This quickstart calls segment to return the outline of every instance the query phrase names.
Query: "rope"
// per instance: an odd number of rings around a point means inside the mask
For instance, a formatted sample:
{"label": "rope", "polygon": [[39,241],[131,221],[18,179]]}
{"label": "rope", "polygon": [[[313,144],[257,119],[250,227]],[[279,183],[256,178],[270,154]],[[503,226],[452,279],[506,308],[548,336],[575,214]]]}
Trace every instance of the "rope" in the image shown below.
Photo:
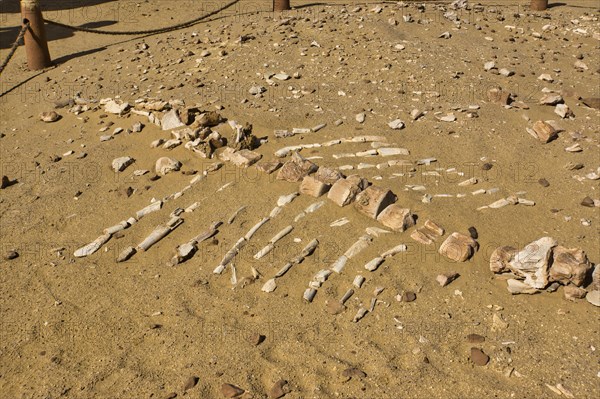
{"label": "rope", "polygon": [[30,22],[26,22],[22,27],[20,32],[19,33],[8,54],[4,61],[0,66],[0,75],[1,75],[3,71],[10,61],[24,36],[26,32],[29,28],[30,26]]}
{"label": "rope", "polygon": [[173,26],[151,30],[135,31],[113,31],[99,30],[82,27],[73,26],[50,20],[44,19],[46,23],[64,28],[76,31],[108,35],[148,35],[168,32],[192,26],[203,20],[212,16],[236,4],[242,0],[234,0],[220,8],[202,16],[189,21],[178,24]]}

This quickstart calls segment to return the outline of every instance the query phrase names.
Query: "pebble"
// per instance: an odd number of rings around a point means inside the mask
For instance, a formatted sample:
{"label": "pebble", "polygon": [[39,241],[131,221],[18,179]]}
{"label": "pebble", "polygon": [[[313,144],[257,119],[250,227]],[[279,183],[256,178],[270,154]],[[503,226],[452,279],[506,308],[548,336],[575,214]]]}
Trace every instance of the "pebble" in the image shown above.
{"label": "pebble", "polygon": [[357,122],[363,124],[366,118],[366,114],[364,113],[360,113],[356,115],[355,118]]}
{"label": "pebble", "polygon": [[0,189],[4,189],[8,187],[14,183],[5,175],[3,175],[0,182]]}
{"label": "pebble", "polygon": [[357,378],[362,379],[367,377],[367,374],[363,371],[357,368],[353,367],[345,369],[342,373],[342,376],[347,378],[348,379]]}
{"label": "pebble", "polygon": [[269,391],[268,395],[269,399],[278,399],[284,396],[291,391],[289,389],[287,386],[288,382],[287,381],[282,379],[282,380],[277,381]]}
{"label": "pebble", "polygon": [[595,205],[595,203],[593,199],[587,196],[581,201],[581,205],[587,207],[594,207]]}
{"label": "pebble", "polygon": [[238,397],[244,393],[245,391],[242,389],[238,387],[231,384],[224,383],[221,387],[221,391],[225,398],[234,398]]}
{"label": "pebble", "polygon": [[266,88],[262,86],[254,86],[249,89],[249,93],[252,95],[258,95],[266,91]]}
{"label": "pebble", "polygon": [[5,253],[4,258],[6,260],[11,260],[15,259],[20,256],[19,255],[18,252],[13,250],[10,250]]}
{"label": "pebble", "polygon": [[544,178],[542,178],[538,180],[538,182],[541,186],[545,187],[549,187],[550,185],[550,183]]}
{"label": "pebble", "polygon": [[482,336],[478,334],[473,334],[475,333],[471,334],[468,334],[466,338],[467,342],[472,344],[481,343],[485,342],[485,337]]}
{"label": "pebble", "polygon": [[481,349],[473,347],[471,350],[470,358],[472,362],[476,365],[480,366],[484,366],[488,363],[490,359],[489,356],[484,353]]}
{"label": "pebble", "polygon": [[401,294],[396,297],[397,300],[403,302],[412,302],[416,300],[416,293],[415,293],[411,291],[403,291]]}
{"label": "pebble", "polygon": [[266,338],[267,337],[258,333],[252,333],[248,338],[249,343],[250,343],[255,346],[257,346],[261,344]]}
{"label": "pebble", "polygon": [[484,64],[484,70],[486,71],[490,71],[490,70],[495,68],[496,66],[495,62],[493,61],[489,61]]}
{"label": "pebble", "polygon": [[507,69],[505,68],[503,68],[499,70],[499,74],[506,77],[509,77],[515,74],[515,72]]}
{"label": "pebble", "polygon": [[197,384],[199,380],[199,377],[195,376],[190,376],[186,381],[184,384],[183,391],[185,392],[195,387]]}

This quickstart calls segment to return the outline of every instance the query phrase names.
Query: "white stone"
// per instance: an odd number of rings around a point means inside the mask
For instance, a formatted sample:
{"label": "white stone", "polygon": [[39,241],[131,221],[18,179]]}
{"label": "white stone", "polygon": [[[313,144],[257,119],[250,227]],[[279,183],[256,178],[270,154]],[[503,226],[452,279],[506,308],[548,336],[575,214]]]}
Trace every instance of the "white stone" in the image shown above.
{"label": "white stone", "polygon": [[398,130],[402,129],[405,127],[405,123],[401,120],[400,119],[396,119],[388,123],[388,125],[391,129]]}
{"label": "white stone", "polygon": [[538,289],[544,289],[548,284],[549,279],[548,274],[549,260],[551,256],[553,247],[557,246],[557,241],[550,237],[543,237],[529,244],[521,251],[515,255],[514,259],[509,263],[509,267],[513,273],[525,278],[525,284]]}
{"label": "white stone", "polygon": [[186,126],[181,120],[176,110],[172,109],[164,115],[161,121],[162,130],[169,130]]}
{"label": "white stone", "polygon": [[127,168],[129,166],[135,162],[133,158],[126,156],[125,157],[121,157],[117,158],[112,161],[112,167],[115,172],[121,172]]}

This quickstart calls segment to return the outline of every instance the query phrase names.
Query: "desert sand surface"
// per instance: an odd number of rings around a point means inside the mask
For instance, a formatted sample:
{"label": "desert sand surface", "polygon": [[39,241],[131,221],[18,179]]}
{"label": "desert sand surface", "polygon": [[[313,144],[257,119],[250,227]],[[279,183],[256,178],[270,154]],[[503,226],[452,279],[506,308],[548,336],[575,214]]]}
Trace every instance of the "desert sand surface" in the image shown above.
{"label": "desert sand surface", "polygon": [[[600,267],[600,234],[599,190],[600,4],[592,0],[554,2],[546,12],[530,12],[527,0],[470,2],[468,9],[453,9],[448,2],[296,2],[288,12],[272,13],[270,1],[242,1],[206,20],[180,30],[148,36],[99,35],[46,25],[53,68],[29,72],[22,46],[0,77],[0,160],[5,183],[0,193],[0,398],[275,398],[513,398],[597,398],[600,394]],[[124,1],[60,2],[44,6],[45,18],[67,24],[114,31],[146,30],[174,25],[220,8],[226,1]],[[300,157],[319,168],[359,176],[383,190],[415,218],[400,232],[360,212],[365,196],[341,208],[324,194],[283,197],[300,191],[301,183],[279,179],[286,167],[270,174],[258,169],[273,161],[291,164]],[[546,236],[554,239],[533,272],[549,269],[550,277],[532,294],[510,294],[507,279],[523,284],[524,273],[492,273],[489,260],[499,246],[535,252],[529,244]],[[4,59],[21,25],[17,2],[2,1],[0,59]],[[466,261],[451,260],[439,248],[456,231],[474,250]],[[120,263],[117,258],[174,218],[173,229],[156,244]],[[585,275],[551,279],[559,247],[582,250],[564,261]],[[192,257],[173,263],[177,248],[210,229],[214,222],[222,222],[213,236],[197,244]],[[221,274],[213,273],[224,257],[254,225],[273,212],[273,216],[242,244]],[[275,274],[316,238],[317,249],[276,279],[276,289],[265,292]],[[361,236],[368,243],[337,272],[316,274],[329,269]],[[428,245],[412,238],[428,219],[445,230]],[[105,229],[131,219],[94,252],[81,257],[81,248],[103,235]],[[253,256],[287,225],[293,228],[260,260]],[[155,165],[162,156],[180,162],[180,170],[161,175]],[[234,152],[262,159],[246,168],[222,157]],[[375,271],[365,270],[365,264],[403,243],[402,252],[387,257]],[[159,201],[160,209],[134,220],[137,211]],[[131,157],[121,172],[113,170],[114,159]],[[443,287],[436,278],[454,273],[459,276]],[[311,302],[302,297],[311,285],[317,291]],[[275,152],[290,145],[297,149],[277,157]],[[343,305],[339,301],[350,288],[355,292]],[[366,279],[360,288],[352,285],[358,274]],[[163,130],[172,116],[179,128]],[[236,143],[236,134],[249,135],[247,141]]]}

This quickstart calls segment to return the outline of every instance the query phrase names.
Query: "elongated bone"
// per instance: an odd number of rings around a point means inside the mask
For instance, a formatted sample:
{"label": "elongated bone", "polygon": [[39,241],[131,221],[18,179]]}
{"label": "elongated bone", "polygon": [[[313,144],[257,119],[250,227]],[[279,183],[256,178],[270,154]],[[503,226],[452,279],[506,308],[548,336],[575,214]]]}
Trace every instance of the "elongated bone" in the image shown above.
{"label": "elongated bone", "polygon": [[213,271],[214,274],[220,274],[224,271],[226,267],[233,259],[239,252],[241,248],[243,248],[247,242],[246,237],[241,237],[224,256],[220,263]]}
{"label": "elongated bone", "polygon": [[131,246],[129,246],[122,251],[117,258],[116,262],[124,262],[131,258],[136,252],[137,252],[135,248]]}
{"label": "elongated bone", "polygon": [[340,274],[343,269],[347,263],[348,259],[344,254],[337,259],[331,267],[331,271],[332,270],[337,273]]}
{"label": "elongated bone", "polygon": [[368,247],[371,242],[372,242],[372,238],[370,235],[366,234],[359,238],[344,254],[348,259],[350,259],[355,256],[363,250]]}
{"label": "elongated bone", "polygon": [[282,212],[283,208],[279,206],[275,206],[271,211],[269,215],[270,218],[274,218],[280,214]]}
{"label": "elongated bone", "polygon": [[228,220],[227,224],[232,224],[239,214],[241,212],[246,209],[246,206],[242,206],[236,210]]}
{"label": "elongated bone", "polygon": [[365,280],[364,276],[358,275],[354,278],[353,285],[357,288],[361,288]]}
{"label": "elongated bone", "polygon": [[309,214],[314,212],[322,207],[325,203],[324,201],[320,201],[310,205],[301,212],[295,217],[294,222],[298,221]]}
{"label": "elongated bone", "polygon": [[352,321],[355,323],[361,320],[369,311],[369,310],[363,307],[361,307],[357,312]]}
{"label": "elongated bone", "polygon": [[319,243],[317,239],[314,239],[305,246],[301,252],[301,254],[303,257],[307,257],[311,255],[318,245]]}
{"label": "elongated bone", "polygon": [[123,230],[129,227],[129,223],[127,221],[123,221],[118,224],[105,229],[104,230],[104,234],[109,234],[111,235],[115,233]]}
{"label": "elongated bone", "polygon": [[97,238],[97,239],[81,248],[80,248],[74,252],[74,257],[85,257],[90,255],[94,253],[111,238],[111,234],[103,234]]}
{"label": "elongated bone", "polygon": [[288,234],[293,230],[293,226],[289,225],[276,234],[269,242],[272,244],[274,244],[280,240]]}
{"label": "elongated bone", "polygon": [[186,208],[185,208],[184,212],[189,213],[193,212],[193,211],[199,207],[199,202],[194,202]]}
{"label": "elongated bone", "polygon": [[237,273],[236,268],[234,264],[233,263],[231,267],[232,273],[231,280],[231,284],[235,286],[237,283]]}
{"label": "elongated bone", "polygon": [[255,225],[248,231],[244,237],[246,241],[249,241],[256,232],[266,223],[271,219],[267,217],[265,218],[264,218]]}
{"label": "elongated bone", "polygon": [[282,277],[284,275],[289,271],[294,264],[295,263],[289,262],[281,268],[275,275],[276,278]]}
{"label": "elongated bone", "polygon": [[407,246],[404,244],[400,244],[395,247],[387,251],[382,254],[381,255],[382,258],[385,258],[396,255],[398,253],[407,251]]}
{"label": "elongated bone", "polygon": [[257,260],[261,259],[263,257],[273,250],[274,246],[272,243],[268,243],[268,244],[256,253],[253,257]]}
{"label": "elongated bone", "polygon": [[378,267],[383,263],[384,259],[383,257],[376,257],[370,261],[364,266],[366,270],[373,271],[377,270]]}
{"label": "elongated bone", "polygon": [[376,304],[377,302],[377,298],[372,298],[371,301],[370,305],[369,312],[373,312]]}
{"label": "elongated bone", "polygon": [[304,293],[303,296],[304,299],[309,302],[312,302],[317,292],[318,291],[314,288],[307,288]]}
{"label": "elongated bone", "polygon": [[321,269],[313,278],[313,280],[322,283],[324,283],[330,275],[331,275],[332,271],[328,269]]}
{"label": "elongated bone", "polygon": [[198,244],[212,237],[216,234],[218,233],[218,228],[222,225],[222,221],[217,221],[212,223],[208,230],[198,235],[191,240],[190,239],[190,243],[194,243]]}
{"label": "elongated bone", "polygon": [[297,192],[295,192],[288,195],[284,195],[280,196],[277,202],[277,206],[281,206],[282,207],[289,203],[290,203],[300,194]]}
{"label": "elongated bone", "polygon": [[271,239],[267,245],[254,255],[255,260],[256,259],[260,259],[270,252],[274,247],[274,244],[288,234],[293,230],[293,226],[289,225],[283,229],[272,238]]}
{"label": "elongated bone", "polygon": [[155,201],[155,202],[136,212],[136,217],[138,220],[144,216],[150,213],[160,210],[162,206],[162,201]]}
{"label": "elongated bone", "polygon": [[354,294],[354,290],[352,289],[348,289],[344,295],[341,299],[340,302],[341,304],[345,304],[350,297]]}
{"label": "elongated bone", "polygon": [[173,230],[180,225],[183,221],[180,217],[175,217],[168,221],[166,225],[162,225],[157,227],[150,235],[139,244],[138,243],[137,249],[142,251],[146,251],[153,245],[159,241],[167,235]]}

